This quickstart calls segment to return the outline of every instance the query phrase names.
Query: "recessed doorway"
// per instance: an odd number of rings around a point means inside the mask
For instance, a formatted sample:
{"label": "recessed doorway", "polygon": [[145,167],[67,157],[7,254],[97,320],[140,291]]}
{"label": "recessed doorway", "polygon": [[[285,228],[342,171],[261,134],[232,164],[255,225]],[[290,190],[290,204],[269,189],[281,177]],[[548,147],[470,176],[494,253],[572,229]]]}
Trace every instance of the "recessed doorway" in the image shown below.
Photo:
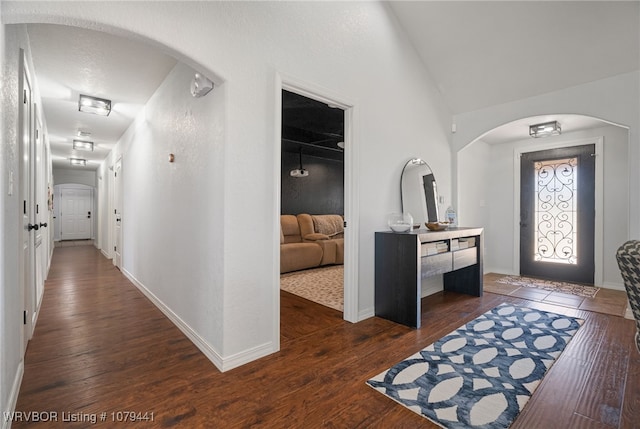
{"label": "recessed doorway", "polygon": [[342,312],[344,307],[344,154],[344,109],[284,89],[282,94],[281,159],[281,194],[280,203],[282,243],[280,248],[281,290],[333,309]]}

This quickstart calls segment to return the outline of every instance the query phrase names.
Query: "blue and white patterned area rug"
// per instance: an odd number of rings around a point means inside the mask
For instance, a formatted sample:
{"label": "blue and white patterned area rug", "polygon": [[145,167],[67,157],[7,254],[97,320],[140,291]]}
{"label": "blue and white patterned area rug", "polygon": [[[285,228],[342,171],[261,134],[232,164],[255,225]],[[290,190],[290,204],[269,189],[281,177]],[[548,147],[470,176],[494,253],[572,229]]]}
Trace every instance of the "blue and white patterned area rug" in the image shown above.
{"label": "blue and white patterned area rug", "polygon": [[382,373],[367,381],[368,385],[415,412],[444,428],[508,428],[523,408],[546,373],[582,324],[583,320],[543,311],[506,304],[501,304]]}

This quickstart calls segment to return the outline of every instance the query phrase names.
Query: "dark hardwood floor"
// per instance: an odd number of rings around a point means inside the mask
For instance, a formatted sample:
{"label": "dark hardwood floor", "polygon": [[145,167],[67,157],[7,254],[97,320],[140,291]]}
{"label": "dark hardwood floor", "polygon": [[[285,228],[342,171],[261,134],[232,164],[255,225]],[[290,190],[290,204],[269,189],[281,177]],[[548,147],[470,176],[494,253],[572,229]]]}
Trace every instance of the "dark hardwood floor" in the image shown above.
{"label": "dark hardwood floor", "polygon": [[[640,428],[640,356],[633,346],[634,322],[621,317],[489,293],[480,298],[451,293],[439,293],[424,299],[422,329],[414,330],[374,317],[354,325],[343,321],[341,313],[282,291],[281,351],[223,374],[107,260],[91,246],[56,248],[35,334],[28,347],[17,411],[58,411],[59,422],[42,423],[35,427],[77,427],[286,428],[428,428],[436,426],[364,385],[366,380],[504,301],[585,318],[586,322],[551,369],[512,428]],[[111,412],[153,413],[153,421],[113,423]],[[63,414],[80,420],[83,414],[99,416],[97,421],[61,422]],[[29,427],[28,423],[15,422],[13,427]]]}

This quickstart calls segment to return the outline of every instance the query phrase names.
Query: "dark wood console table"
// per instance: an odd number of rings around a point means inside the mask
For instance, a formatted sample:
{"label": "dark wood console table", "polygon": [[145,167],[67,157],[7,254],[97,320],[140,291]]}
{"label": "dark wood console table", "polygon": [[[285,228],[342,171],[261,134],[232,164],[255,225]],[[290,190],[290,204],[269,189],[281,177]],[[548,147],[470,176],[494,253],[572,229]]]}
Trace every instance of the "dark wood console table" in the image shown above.
{"label": "dark wood console table", "polygon": [[419,328],[421,324],[421,279],[444,273],[444,290],[479,296],[483,295],[483,228],[450,228],[444,231],[414,230],[406,233],[382,232],[375,232],[375,315],[410,327]]}

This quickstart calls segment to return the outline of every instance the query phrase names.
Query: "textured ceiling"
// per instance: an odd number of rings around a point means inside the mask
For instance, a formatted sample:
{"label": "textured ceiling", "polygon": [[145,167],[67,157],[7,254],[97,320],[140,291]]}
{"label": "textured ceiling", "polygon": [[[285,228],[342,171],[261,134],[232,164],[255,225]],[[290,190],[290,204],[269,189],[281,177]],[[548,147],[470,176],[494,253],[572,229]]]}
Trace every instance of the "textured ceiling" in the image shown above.
{"label": "textured ceiling", "polygon": [[[69,167],[68,157],[84,158],[90,162],[85,169],[96,169],[170,71],[176,65],[176,60],[146,45],[104,33],[72,27],[42,24],[29,24],[27,28],[30,40],[35,71],[42,97],[42,104],[48,128],[54,167]],[[80,93],[112,100],[112,113],[107,117],[78,112],[78,98]],[[93,141],[96,149],[92,152],[71,150],[73,138]],[[77,137],[78,130],[91,132],[91,137]]]}
{"label": "textured ceiling", "polygon": [[406,31],[453,114],[473,111],[485,107],[517,100],[633,71],[639,69],[640,41],[640,1],[448,1],[391,1],[389,5]]}

